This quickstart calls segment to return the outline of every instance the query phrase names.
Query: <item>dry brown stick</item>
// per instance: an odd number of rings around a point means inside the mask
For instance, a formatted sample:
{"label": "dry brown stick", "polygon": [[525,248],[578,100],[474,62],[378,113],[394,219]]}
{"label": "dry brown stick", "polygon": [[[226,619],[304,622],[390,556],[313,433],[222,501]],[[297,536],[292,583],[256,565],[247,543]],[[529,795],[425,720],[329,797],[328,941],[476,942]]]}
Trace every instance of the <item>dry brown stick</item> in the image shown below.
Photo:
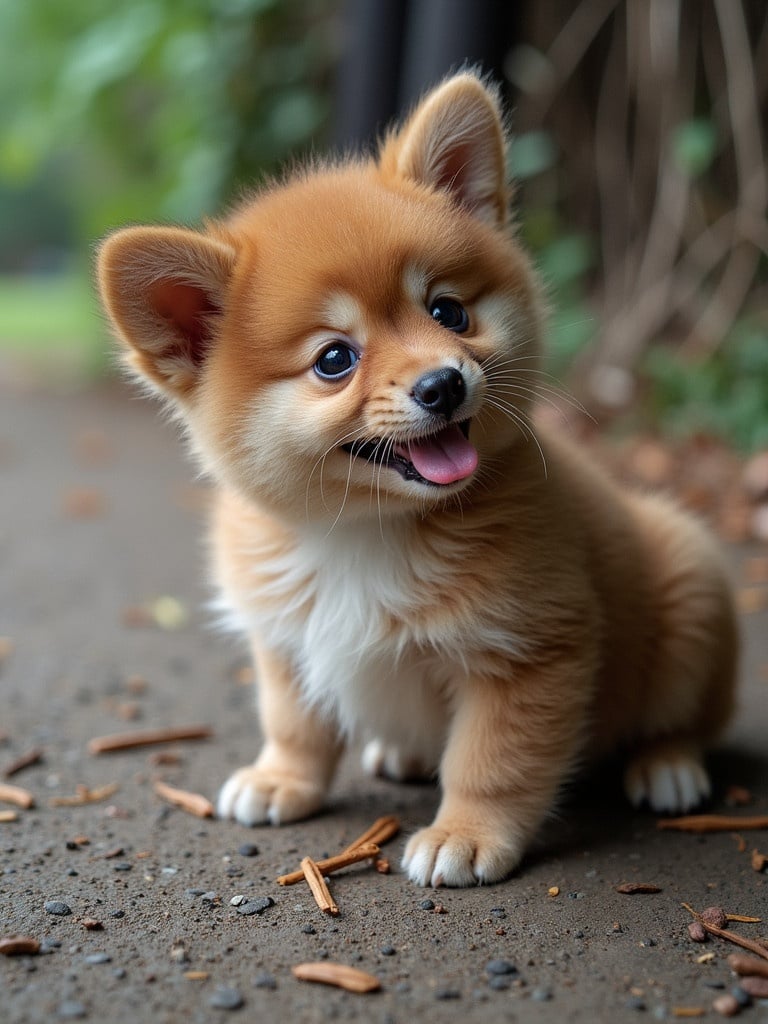
{"label": "dry brown stick", "polygon": [[[319,870],[325,875],[335,872],[358,862],[376,857],[380,853],[380,849],[375,843],[368,843],[361,846],[326,859],[315,862]],[[297,884],[305,879],[304,870],[299,870],[278,877],[276,881],[282,886]]]}
{"label": "dry brown stick", "polygon": [[309,857],[304,857],[301,862],[302,871],[311,891],[320,910],[336,917],[339,913],[339,908],[335,902],[316,862]]}
{"label": "dry brown stick", "polygon": [[657,820],[657,828],[661,830],[677,830],[701,833],[706,832],[718,832],[723,831],[768,829],[768,816],[743,817],[739,816],[713,815],[692,815],[676,818]]}
{"label": "dry brown stick", "polygon": [[291,968],[293,975],[301,980],[322,983],[339,987],[351,992],[364,993],[378,990],[381,986],[379,979],[374,976],[355,968],[346,965],[324,961],[296,965]]}
{"label": "dry brown stick", "polygon": [[366,844],[371,843],[381,846],[398,832],[400,828],[399,819],[392,814],[378,819],[359,837],[341,852],[347,854]]}
{"label": "dry brown stick", "polygon": [[20,787],[8,784],[4,784],[0,783],[0,801],[14,804],[25,809],[33,807],[35,803],[35,798],[30,792]]}
{"label": "dry brown stick", "polygon": [[756,975],[761,977],[768,978],[768,965],[765,961],[742,955],[742,954],[733,953],[728,956],[727,960],[730,967],[738,974],[742,976],[749,975]]}
{"label": "dry brown stick", "polygon": [[64,806],[80,806],[93,803],[98,802],[111,796],[119,789],[119,783],[114,783],[92,789],[83,785],[76,786],[77,790],[76,795],[68,796],[53,797],[49,799],[49,805],[53,807]]}
{"label": "dry brown stick", "polygon": [[205,818],[214,816],[215,810],[213,804],[206,797],[171,786],[161,781],[155,781],[154,790],[158,795],[172,804],[198,817]]}
{"label": "dry brown stick", "polygon": [[3,774],[5,778],[9,778],[25,768],[33,765],[39,762],[44,754],[41,748],[34,748],[21,755],[5,767]]}
{"label": "dry brown stick", "polygon": [[763,959],[768,960],[768,949],[763,947],[758,943],[743,937],[727,929],[720,928],[707,922],[704,918],[687,903],[681,904],[704,928],[709,933],[725,939],[746,949]]}
{"label": "dry brown stick", "polygon": [[195,725],[194,726],[148,730],[141,730],[133,732],[115,734],[91,739],[88,744],[88,751],[93,754],[98,754],[176,741],[204,739],[212,736],[212,730],[209,726]]}

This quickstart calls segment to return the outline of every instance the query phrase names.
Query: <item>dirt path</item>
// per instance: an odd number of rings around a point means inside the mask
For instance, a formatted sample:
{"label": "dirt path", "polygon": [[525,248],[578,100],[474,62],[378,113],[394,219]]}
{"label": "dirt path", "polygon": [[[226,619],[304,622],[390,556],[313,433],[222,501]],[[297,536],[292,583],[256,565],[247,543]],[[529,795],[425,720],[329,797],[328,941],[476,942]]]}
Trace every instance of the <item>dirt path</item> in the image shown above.
{"label": "dirt path", "polygon": [[[0,397],[0,638],[0,709],[0,770],[34,746],[43,749],[42,761],[9,779],[34,793],[37,807],[0,826],[0,937],[17,932],[42,941],[45,955],[0,958],[0,1019],[9,1024],[79,1018],[95,1021],[207,1022],[232,1013],[253,1021],[365,1020],[382,1024],[447,1021],[607,1021],[672,1018],[675,1007],[710,1009],[719,985],[732,988],[726,942],[690,943],[682,902],[768,916],[768,877],[750,867],[753,846],[768,852],[768,832],[747,834],[744,853],[729,833],[701,837],[657,831],[653,817],[626,808],[613,767],[573,792],[521,871],[507,883],[477,890],[416,890],[397,869],[403,835],[386,847],[393,869],[387,876],[362,867],[337,878],[331,887],[342,912],[335,920],[320,914],[304,886],[283,890],[273,880],[307,853],[320,856],[338,851],[380,815],[397,813],[406,832],[429,818],[437,799],[431,787],[399,787],[362,778],[349,757],[327,815],[279,830],[247,829],[170,810],[152,791],[154,776],[213,797],[229,770],[253,757],[257,745],[244,650],[210,630],[200,564],[205,490],[195,483],[172,430],[160,422],[156,409],[116,388],[62,397],[5,388]],[[743,618],[747,637],[742,706],[724,748],[713,760],[718,785],[713,810],[723,812],[728,786],[746,786],[754,800],[734,813],[768,814],[768,618],[760,608]],[[179,763],[156,766],[145,749],[94,758],[85,748],[89,737],[133,728],[206,722],[215,730],[211,740],[173,745]],[[382,979],[381,992],[363,996],[297,981],[290,966],[324,958],[360,967]],[[49,806],[52,798],[114,783],[120,787],[109,799],[83,806]],[[624,881],[654,882],[662,892],[628,897],[615,890]],[[260,913],[242,914],[230,901],[236,896],[275,901]],[[732,926],[748,937],[768,937],[768,923]],[[768,1021],[765,1005],[745,1010],[746,1019]],[[751,552],[733,550],[735,579]],[[54,900],[72,911],[60,917],[45,909]]]}

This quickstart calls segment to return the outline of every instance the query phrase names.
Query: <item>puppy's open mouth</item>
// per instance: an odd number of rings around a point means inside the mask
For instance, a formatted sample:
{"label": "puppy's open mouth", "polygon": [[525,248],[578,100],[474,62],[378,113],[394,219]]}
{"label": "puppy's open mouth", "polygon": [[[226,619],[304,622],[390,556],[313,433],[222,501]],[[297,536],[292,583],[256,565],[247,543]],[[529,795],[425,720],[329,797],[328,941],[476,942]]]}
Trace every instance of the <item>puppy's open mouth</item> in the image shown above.
{"label": "puppy's open mouth", "polygon": [[437,486],[446,486],[468,478],[474,473],[478,464],[478,453],[469,440],[470,420],[457,424],[450,424],[436,433],[402,442],[379,438],[356,441],[341,447],[354,457],[394,469],[406,480]]}

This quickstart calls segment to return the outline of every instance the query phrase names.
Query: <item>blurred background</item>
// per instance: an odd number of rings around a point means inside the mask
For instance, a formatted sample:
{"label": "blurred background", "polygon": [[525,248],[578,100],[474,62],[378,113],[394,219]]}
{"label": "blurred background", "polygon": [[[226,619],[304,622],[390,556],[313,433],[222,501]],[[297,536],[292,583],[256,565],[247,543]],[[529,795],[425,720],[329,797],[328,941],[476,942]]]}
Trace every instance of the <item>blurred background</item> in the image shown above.
{"label": "blurred background", "polygon": [[66,0],[3,0],[0,4],[0,369],[23,366],[69,382],[92,380],[110,372],[110,344],[89,281],[94,245],[109,229],[130,222],[198,223],[293,158],[371,144],[386,123],[447,72],[467,62],[479,64],[501,82],[513,114],[510,170],[516,182],[519,227],[547,281],[551,303],[549,368],[602,424],[618,424],[680,438],[713,437],[744,453],[768,447],[768,187],[765,162],[768,80],[768,6],[764,0],[196,0]]}

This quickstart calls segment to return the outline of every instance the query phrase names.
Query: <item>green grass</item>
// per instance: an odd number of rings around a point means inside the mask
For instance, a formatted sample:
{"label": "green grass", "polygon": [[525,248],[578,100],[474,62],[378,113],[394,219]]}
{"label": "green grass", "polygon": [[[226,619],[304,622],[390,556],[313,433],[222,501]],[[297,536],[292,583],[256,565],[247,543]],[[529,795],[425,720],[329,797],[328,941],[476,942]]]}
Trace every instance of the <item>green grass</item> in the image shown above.
{"label": "green grass", "polygon": [[60,275],[16,276],[0,276],[0,359],[45,374],[62,374],[89,377],[103,374],[109,366],[111,346],[90,280],[85,273],[69,273]]}

